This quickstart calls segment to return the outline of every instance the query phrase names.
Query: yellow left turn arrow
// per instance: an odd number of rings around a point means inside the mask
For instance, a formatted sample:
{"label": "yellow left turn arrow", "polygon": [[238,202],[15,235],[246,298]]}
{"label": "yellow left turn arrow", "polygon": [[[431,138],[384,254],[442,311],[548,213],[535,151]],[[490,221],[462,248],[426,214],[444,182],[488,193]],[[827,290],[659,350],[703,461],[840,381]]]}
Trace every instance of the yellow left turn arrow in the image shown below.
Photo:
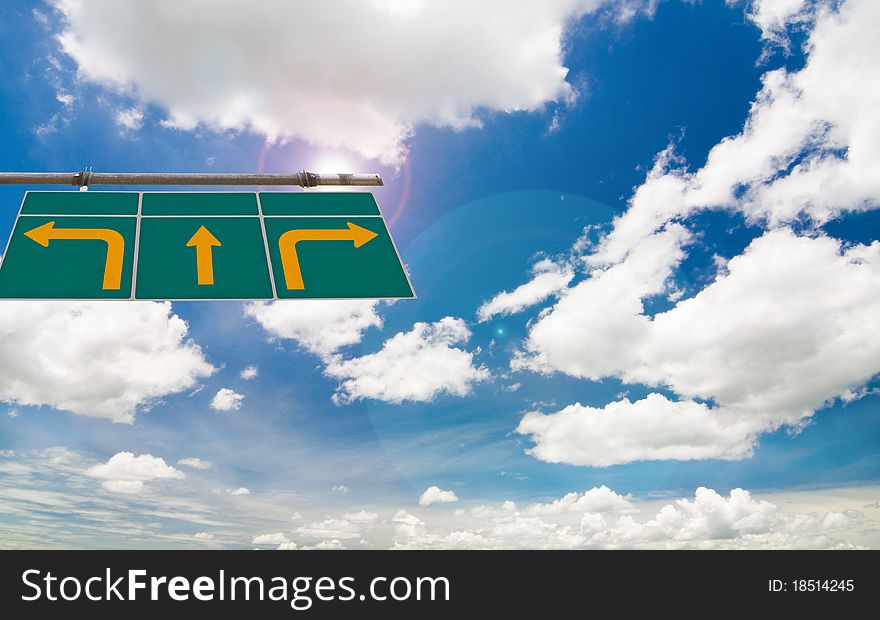
{"label": "yellow left turn arrow", "polygon": [[124,256],[124,237],[117,230],[108,229],[55,228],[55,222],[51,221],[24,233],[24,235],[41,245],[48,248],[51,240],[98,240],[107,243],[107,250],[102,289],[107,290],[119,290],[121,286],[122,268]]}
{"label": "yellow left turn arrow", "polygon": [[222,245],[210,231],[205,226],[201,226],[187,243],[187,247],[196,247],[197,279],[199,285],[213,285],[214,283],[212,247],[218,247]]}

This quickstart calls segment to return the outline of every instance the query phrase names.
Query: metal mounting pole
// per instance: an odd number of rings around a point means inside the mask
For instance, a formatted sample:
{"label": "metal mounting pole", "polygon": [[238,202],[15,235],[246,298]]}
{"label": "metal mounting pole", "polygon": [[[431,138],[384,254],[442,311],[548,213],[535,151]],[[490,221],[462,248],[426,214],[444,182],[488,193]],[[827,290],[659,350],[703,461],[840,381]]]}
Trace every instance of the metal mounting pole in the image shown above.
{"label": "metal mounting pole", "polygon": [[0,172],[0,184],[17,184],[40,185],[46,184],[69,185],[76,187],[86,187],[94,185],[203,185],[289,186],[311,187],[322,186],[382,186],[383,182],[379,174],[327,174],[302,171],[290,174],[204,173],[97,173],[89,170],[75,173],[32,173]]}

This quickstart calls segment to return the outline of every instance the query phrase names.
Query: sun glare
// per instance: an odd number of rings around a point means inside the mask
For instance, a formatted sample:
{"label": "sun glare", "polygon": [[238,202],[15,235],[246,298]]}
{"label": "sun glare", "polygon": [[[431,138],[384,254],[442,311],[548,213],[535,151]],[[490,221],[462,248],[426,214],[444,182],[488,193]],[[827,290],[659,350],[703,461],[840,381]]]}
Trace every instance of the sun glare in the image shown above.
{"label": "sun glare", "polygon": [[326,156],[318,160],[314,165],[312,171],[318,173],[350,173],[357,172],[353,167],[351,161],[341,156],[333,155]]}

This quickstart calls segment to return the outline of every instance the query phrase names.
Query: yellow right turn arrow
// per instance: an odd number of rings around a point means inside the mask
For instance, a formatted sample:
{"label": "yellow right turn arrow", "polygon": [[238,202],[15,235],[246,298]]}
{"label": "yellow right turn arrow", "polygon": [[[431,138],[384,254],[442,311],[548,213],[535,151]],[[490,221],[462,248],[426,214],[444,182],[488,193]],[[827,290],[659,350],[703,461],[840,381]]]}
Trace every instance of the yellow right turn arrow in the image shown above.
{"label": "yellow right turn arrow", "polygon": [[210,231],[205,226],[201,226],[187,243],[186,247],[196,247],[197,277],[198,285],[214,285],[213,258],[212,247],[219,247],[222,245]]}
{"label": "yellow right turn arrow", "polygon": [[301,290],[305,289],[296,249],[296,244],[302,241],[352,241],[355,248],[359,248],[379,235],[378,234],[350,222],[346,222],[348,229],[301,229],[289,230],[281,235],[278,242],[287,290]]}

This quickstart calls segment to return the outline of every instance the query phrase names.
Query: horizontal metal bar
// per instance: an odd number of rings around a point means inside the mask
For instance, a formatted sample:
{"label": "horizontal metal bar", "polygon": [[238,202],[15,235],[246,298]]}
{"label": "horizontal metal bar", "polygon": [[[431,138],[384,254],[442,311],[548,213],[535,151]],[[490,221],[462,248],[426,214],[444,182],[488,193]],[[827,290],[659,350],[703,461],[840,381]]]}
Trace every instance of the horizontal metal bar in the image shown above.
{"label": "horizontal metal bar", "polygon": [[0,184],[21,184],[36,185],[53,184],[70,185],[79,187],[97,185],[185,185],[284,186],[314,187],[319,186],[382,186],[383,182],[379,174],[331,174],[307,172],[303,171],[291,174],[205,173],[103,173],[84,171],[75,173],[34,173],[0,172]]}

